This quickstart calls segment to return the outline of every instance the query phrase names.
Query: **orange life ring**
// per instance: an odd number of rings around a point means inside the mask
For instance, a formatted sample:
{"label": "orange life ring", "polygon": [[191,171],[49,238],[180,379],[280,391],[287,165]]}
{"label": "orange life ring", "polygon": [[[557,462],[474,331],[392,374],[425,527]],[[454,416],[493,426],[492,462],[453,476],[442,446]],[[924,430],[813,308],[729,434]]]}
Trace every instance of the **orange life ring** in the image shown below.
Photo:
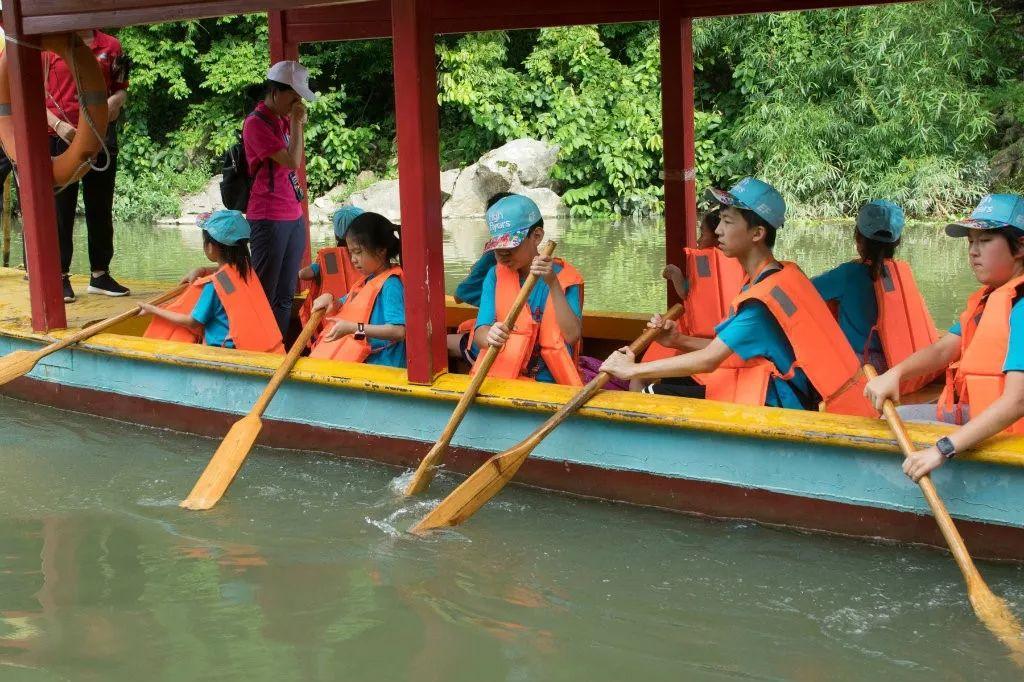
{"label": "orange life ring", "polygon": [[[76,33],[46,35],[42,40],[42,49],[55,53],[70,65],[77,65],[80,86],[79,101],[81,109],[79,126],[69,148],[60,155],[52,159],[53,165],[54,187],[62,187],[77,181],[89,171],[91,162],[102,148],[102,139],[106,134],[108,123],[107,88],[100,66],[92,51]],[[4,50],[0,57],[0,142],[11,161],[17,163],[8,66],[8,51]],[[92,119],[93,126],[88,125],[86,114]]]}

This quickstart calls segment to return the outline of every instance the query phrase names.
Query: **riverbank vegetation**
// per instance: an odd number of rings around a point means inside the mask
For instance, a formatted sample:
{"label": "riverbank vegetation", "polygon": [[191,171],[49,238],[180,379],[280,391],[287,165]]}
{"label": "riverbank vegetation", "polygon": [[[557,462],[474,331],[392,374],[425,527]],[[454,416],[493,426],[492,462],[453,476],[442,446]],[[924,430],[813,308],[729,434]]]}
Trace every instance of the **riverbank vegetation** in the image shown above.
{"label": "riverbank vegetation", "polygon": [[[967,209],[986,190],[1024,188],[1024,35],[1019,8],[961,0],[931,0],[906,5],[702,20],[695,22],[697,168],[699,183],[728,182],[749,173],[775,182],[802,215],[826,216],[849,213],[864,199],[884,196],[903,203],[913,216],[942,216]],[[464,165],[509,139],[525,136],[549,139],[562,146],[555,173],[574,216],[647,215],[661,209],[661,136],[658,25],[630,24],[441,36],[437,42],[443,168]],[[175,211],[179,195],[196,190],[219,170],[219,155],[236,140],[241,118],[252,106],[268,62],[266,18],[256,16],[123,28],[118,34],[133,61],[130,104],[122,120],[118,213],[123,218],[145,219]],[[394,177],[395,155],[390,40],[303,45],[302,59],[311,69],[321,99],[311,106],[307,136],[310,191],[314,197],[366,170]]]}

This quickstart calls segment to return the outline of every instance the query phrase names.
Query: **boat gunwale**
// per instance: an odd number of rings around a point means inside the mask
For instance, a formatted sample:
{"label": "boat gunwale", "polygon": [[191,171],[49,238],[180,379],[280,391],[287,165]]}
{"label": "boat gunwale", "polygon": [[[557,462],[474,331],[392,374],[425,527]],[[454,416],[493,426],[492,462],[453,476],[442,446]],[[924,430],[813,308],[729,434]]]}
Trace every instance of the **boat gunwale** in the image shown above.
{"label": "boat gunwale", "polygon": [[[825,413],[741,405],[703,400],[604,390],[579,411],[582,417],[736,436],[900,454],[896,443],[882,420]],[[76,350],[150,362],[245,375],[270,376],[279,364],[279,355],[104,333],[78,345]],[[424,399],[457,401],[469,383],[468,375],[448,373],[438,377],[432,385],[410,384],[402,369],[316,359],[300,358],[290,378],[299,382]],[[513,380],[490,379],[486,381],[476,402],[487,406],[537,412],[554,412],[576,392],[570,387]],[[979,448],[959,456],[961,460],[1024,468],[1024,437],[996,436]],[[927,447],[955,427],[914,424],[908,426],[913,440],[919,447]],[[56,330],[47,335],[0,326],[0,335],[43,344],[70,334],[73,330]]]}

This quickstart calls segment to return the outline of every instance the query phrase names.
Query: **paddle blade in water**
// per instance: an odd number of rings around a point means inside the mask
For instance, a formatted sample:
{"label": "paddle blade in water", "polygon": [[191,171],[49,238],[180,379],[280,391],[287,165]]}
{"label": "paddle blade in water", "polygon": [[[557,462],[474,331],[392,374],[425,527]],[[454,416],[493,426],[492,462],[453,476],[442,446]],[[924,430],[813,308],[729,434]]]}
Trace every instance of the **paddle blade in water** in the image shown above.
{"label": "paddle blade in water", "polygon": [[33,351],[19,350],[11,353],[0,359],[0,385],[3,385],[30,372],[37,363],[40,357],[39,351]]}
{"label": "paddle blade in water", "polygon": [[1010,610],[1005,601],[994,594],[984,582],[978,582],[969,586],[968,593],[972,606],[976,614],[989,630],[1010,649],[1012,658],[1018,666],[1024,667],[1024,630],[1020,622]]}
{"label": "paddle blade in water", "polygon": [[179,506],[193,510],[206,510],[212,508],[221,498],[243,464],[262,428],[262,422],[258,415],[250,414],[235,423],[210,461],[189,495]]}
{"label": "paddle blade in water", "polygon": [[481,466],[425,517],[411,529],[411,533],[420,534],[439,528],[458,525],[470,517],[505,486],[513,477],[535,446],[534,442],[529,441],[513,449],[491,457],[485,464]]}

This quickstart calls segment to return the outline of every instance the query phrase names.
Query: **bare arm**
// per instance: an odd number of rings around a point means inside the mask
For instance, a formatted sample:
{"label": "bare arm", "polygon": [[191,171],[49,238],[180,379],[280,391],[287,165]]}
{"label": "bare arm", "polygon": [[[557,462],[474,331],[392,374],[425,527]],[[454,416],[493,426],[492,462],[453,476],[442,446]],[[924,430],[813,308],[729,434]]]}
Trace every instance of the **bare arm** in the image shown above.
{"label": "bare arm", "polygon": [[312,267],[313,266],[306,266],[299,271],[298,276],[299,280],[314,280],[318,279],[317,275]]}
{"label": "bare arm", "polygon": [[559,328],[566,343],[573,345],[579,340],[582,334],[582,322],[569,304],[564,291],[553,268],[553,259],[549,256],[538,255],[530,266],[531,273],[543,279],[549,288],[551,300]]}
{"label": "bare arm", "polygon": [[719,366],[732,354],[732,350],[721,340],[714,338],[704,348],[673,357],[645,363],[637,363],[634,355],[626,347],[617,351],[604,362],[600,371],[606,371],[618,378],[626,380],[648,380],[672,377],[686,377],[695,374],[711,372]]}
{"label": "bare arm", "polygon": [[959,357],[961,337],[954,334],[947,334],[934,343],[916,352],[883,374],[868,382],[865,388],[865,394],[879,411],[886,398],[897,402],[900,396],[899,387],[903,380],[943,370]]}
{"label": "bare arm", "polygon": [[147,303],[139,303],[140,314],[148,313],[172,323],[189,329],[195,332],[200,332],[204,329],[203,325],[196,321],[189,315],[170,311],[160,307]]}
{"label": "bare arm", "polygon": [[306,120],[306,109],[301,100],[296,103],[291,112],[291,129],[289,143],[287,147],[278,151],[269,158],[281,166],[290,169],[297,169],[301,165],[304,151],[304,127]]}
{"label": "bare arm", "polygon": [[113,121],[117,120],[120,114],[127,97],[127,90],[121,89],[109,96],[107,100],[109,116],[109,121]]}
{"label": "bare arm", "polygon": [[[406,333],[404,325],[388,324],[379,325],[375,324],[365,324],[364,329],[366,337],[390,341],[401,341],[405,339]],[[333,341],[356,332],[358,327],[357,323],[346,320],[339,320],[324,339],[328,341]]]}

